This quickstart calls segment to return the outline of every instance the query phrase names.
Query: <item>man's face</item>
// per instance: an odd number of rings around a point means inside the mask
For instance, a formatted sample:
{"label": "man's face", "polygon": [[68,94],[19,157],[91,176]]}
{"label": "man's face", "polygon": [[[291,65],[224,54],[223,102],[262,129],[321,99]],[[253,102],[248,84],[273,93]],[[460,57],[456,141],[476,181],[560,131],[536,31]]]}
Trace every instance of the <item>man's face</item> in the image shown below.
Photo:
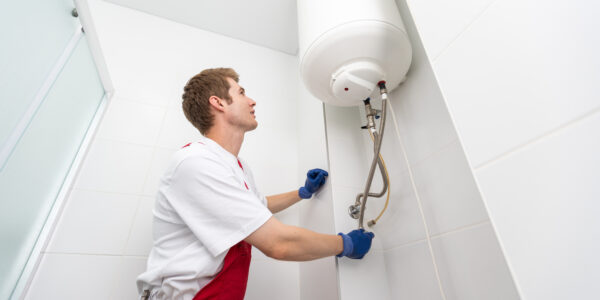
{"label": "man's face", "polygon": [[226,107],[228,118],[228,122],[233,125],[238,126],[246,131],[254,130],[258,124],[255,117],[254,112],[255,101],[247,96],[246,97],[245,91],[236,81],[228,77],[227,79],[230,86],[229,90],[229,94],[232,100],[231,104],[223,103]]}

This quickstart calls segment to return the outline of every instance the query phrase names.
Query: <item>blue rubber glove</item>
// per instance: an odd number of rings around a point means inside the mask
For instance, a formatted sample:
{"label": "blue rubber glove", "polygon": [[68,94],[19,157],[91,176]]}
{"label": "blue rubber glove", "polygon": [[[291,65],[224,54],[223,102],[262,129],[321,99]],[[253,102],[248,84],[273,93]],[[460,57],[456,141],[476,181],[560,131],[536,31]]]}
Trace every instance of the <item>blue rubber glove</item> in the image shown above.
{"label": "blue rubber glove", "polygon": [[304,199],[311,198],[313,193],[323,186],[325,182],[328,175],[327,171],[318,168],[308,171],[306,180],[304,186],[299,189],[299,196]]}
{"label": "blue rubber glove", "polygon": [[347,234],[339,233],[338,235],[342,236],[344,249],[337,257],[345,256],[354,259],[362,259],[366,253],[370,250],[371,245],[374,234],[371,232],[367,232],[363,229],[354,230]]}

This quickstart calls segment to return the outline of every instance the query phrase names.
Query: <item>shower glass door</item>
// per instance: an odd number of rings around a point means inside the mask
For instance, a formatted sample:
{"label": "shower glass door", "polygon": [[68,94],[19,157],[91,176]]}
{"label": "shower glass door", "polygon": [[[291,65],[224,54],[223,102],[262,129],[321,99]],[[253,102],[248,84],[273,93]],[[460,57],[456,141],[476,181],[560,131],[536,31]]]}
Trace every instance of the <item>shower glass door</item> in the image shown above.
{"label": "shower glass door", "polygon": [[0,50],[0,300],[15,297],[15,288],[18,282],[28,277],[26,265],[30,266],[34,247],[39,247],[39,237],[58,196],[66,185],[65,181],[98,109],[104,101],[104,90],[84,34],[78,20],[70,14],[74,6],[72,1],[58,0],[20,0],[1,3],[0,14],[0,39],[2,43]]}

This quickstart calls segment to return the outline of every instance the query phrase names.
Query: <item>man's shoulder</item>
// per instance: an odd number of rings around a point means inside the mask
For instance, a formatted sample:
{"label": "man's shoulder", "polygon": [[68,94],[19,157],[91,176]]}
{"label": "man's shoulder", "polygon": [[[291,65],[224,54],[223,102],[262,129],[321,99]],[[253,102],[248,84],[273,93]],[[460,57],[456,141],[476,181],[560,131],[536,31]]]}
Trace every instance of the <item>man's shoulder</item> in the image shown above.
{"label": "man's shoulder", "polygon": [[181,169],[183,166],[186,170],[188,167],[199,170],[222,169],[228,169],[226,162],[217,154],[212,151],[207,147],[199,143],[195,144],[191,144],[175,152],[173,159],[173,164],[175,165],[175,169]]}

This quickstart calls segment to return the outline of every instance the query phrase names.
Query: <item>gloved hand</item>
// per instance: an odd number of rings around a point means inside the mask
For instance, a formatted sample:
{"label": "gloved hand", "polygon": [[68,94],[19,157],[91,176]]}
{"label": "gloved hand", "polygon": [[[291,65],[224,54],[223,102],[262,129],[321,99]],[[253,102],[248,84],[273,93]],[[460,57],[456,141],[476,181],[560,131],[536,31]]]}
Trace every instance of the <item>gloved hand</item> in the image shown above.
{"label": "gloved hand", "polygon": [[304,186],[299,189],[299,196],[304,199],[311,198],[313,193],[317,191],[325,182],[328,175],[327,171],[318,168],[308,171],[306,180]]}
{"label": "gloved hand", "polygon": [[345,256],[354,259],[362,259],[369,250],[371,246],[372,240],[374,238],[374,234],[371,232],[367,232],[363,229],[354,230],[347,234],[339,233],[338,235],[342,236],[344,249],[337,257]]}

